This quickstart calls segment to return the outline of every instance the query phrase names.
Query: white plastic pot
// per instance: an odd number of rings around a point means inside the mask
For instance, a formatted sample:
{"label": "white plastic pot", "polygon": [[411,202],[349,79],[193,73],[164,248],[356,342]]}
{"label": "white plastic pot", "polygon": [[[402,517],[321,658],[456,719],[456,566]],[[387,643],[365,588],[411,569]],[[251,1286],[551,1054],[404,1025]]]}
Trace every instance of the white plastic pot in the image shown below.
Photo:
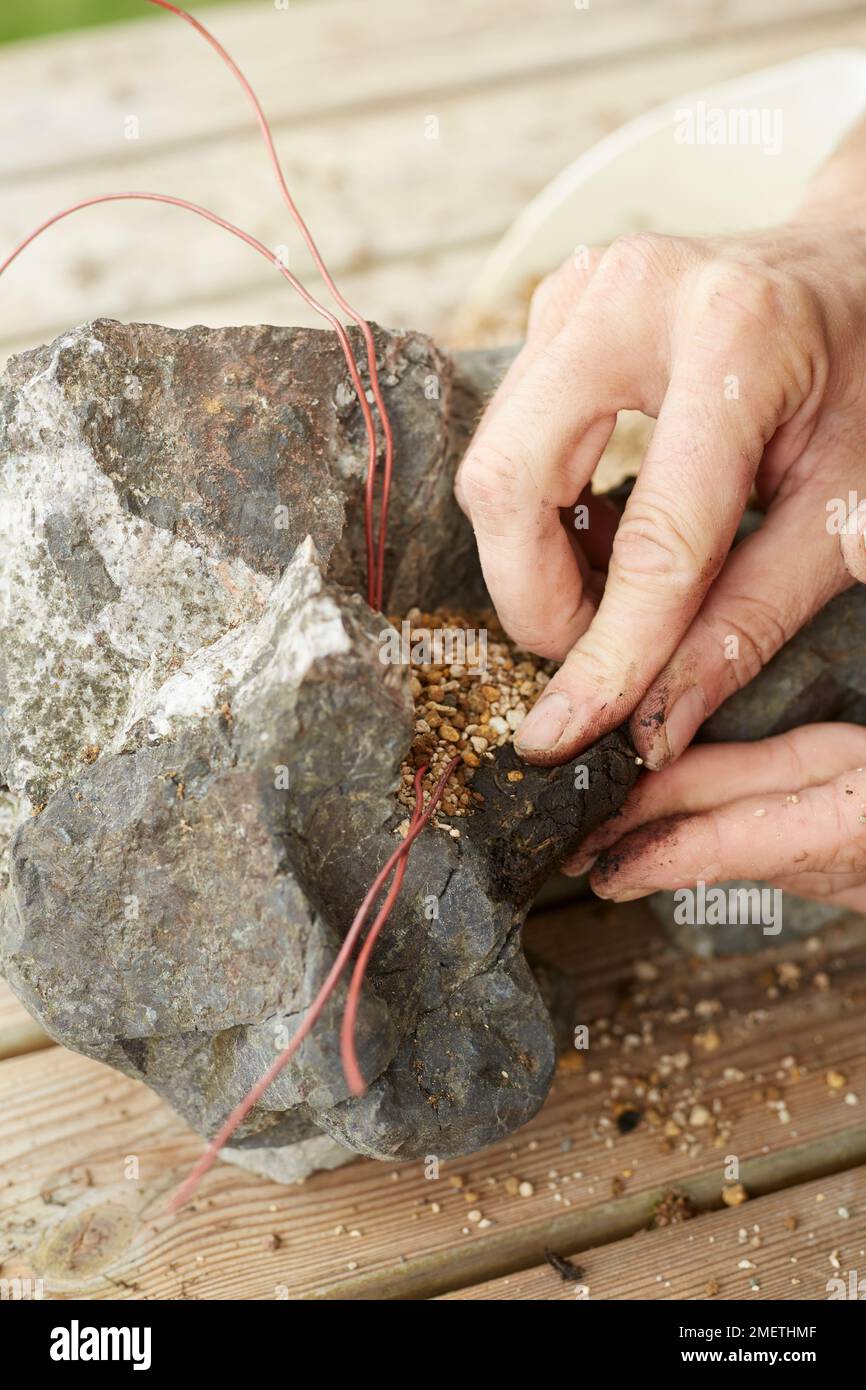
{"label": "white plastic pot", "polygon": [[[578,246],[604,245],[626,232],[646,230],[699,235],[769,225],[793,213],[814,173],[866,108],[866,52],[855,49],[830,49],[678,98],[626,124],[579,157],[532,200],[488,258],[463,307],[467,319],[488,317],[564,260]],[[734,118],[733,112],[755,113]]]}

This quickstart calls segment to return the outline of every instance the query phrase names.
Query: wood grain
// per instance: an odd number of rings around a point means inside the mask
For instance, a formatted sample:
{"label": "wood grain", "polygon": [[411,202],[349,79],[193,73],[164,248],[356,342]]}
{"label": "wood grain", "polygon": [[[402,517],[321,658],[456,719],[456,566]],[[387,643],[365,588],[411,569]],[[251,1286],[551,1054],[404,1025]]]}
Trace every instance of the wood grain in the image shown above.
{"label": "wood grain", "polygon": [[584,1271],[581,1279],[568,1283],[549,1263],[486,1283],[443,1295],[442,1300],[572,1301],[576,1299],[757,1301],[762,1300],[822,1300],[841,1292],[837,1279],[850,1291],[850,1271],[866,1272],[866,1168],[860,1166],[828,1179],[806,1183],[723,1212],[705,1213],[680,1224],[638,1234],[630,1239],[579,1253],[573,1262]]}
{"label": "wood grain", "polygon": [[[543,1112],[518,1135],[471,1158],[441,1164],[438,1181],[425,1179],[423,1165],[361,1162],[286,1190],[223,1165],[208,1176],[193,1206],[172,1220],[159,1212],[201,1145],[146,1088],[60,1049],[0,1063],[0,1163],[9,1183],[2,1196],[3,1220],[19,1268],[45,1278],[50,1297],[424,1298],[540,1263],[545,1244],[573,1250],[602,1244],[643,1228],[666,1188],[685,1187],[702,1209],[720,1204],[726,1158],[737,1155],[743,1180],[755,1195],[866,1162],[866,1131],[859,1097],[866,1095],[866,1043],[861,1030],[866,989],[866,922],[853,920],[830,930],[821,941],[763,953],[746,961],[702,962],[676,954],[644,909],[591,907],[546,913],[527,932],[534,957],[555,961],[572,980],[591,1031],[589,1053],[569,1051]],[[719,1101],[718,1134],[685,1125],[674,1141],[650,1121],[645,1088],[658,1073],[664,1114]],[[634,1132],[620,1135],[614,1118],[624,1099],[642,1109]],[[86,1223],[88,1263],[78,1257],[82,1223]],[[526,1198],[511,1191],[514,1179],[532,1185]],[[826,1082],[831,1069],[844,1078],[842,1091]],[[719,1047],[706,1051],[708,1028],[718,1033]],[[138,1177],[124,1177],[130,1158],[137,1160]],[[705,1017],[707,1001],[717,1001],[721,1012]]]}
{"label": "wood grain", "polygon": [[[377,1],[325,0],[305,4],[292,0],[284,10],[273,4],[220,9],[203,17],[249,75],[273,123],[293,134],[312,123],[332,123],[340,139],[359,114],[424,100],[432,112],[439,96],[521,83],[565,69],[580,74],[628,62],[646,66],[675,45],[693,49],[736,34],[746,37],[809,21],[813,26],[856,11],[855,5],[826,0],[725,0],[594,0],[584,11],[562,0],[412,0]],[[140,152],[197,144],[247,129],[250,119],[245,99],[209,48],[177,19],[166,15],[157,23],[132,23],[10,47],[0,53],[0,87],[5,129],[16,131],[0,148],[0,174],[33,182],[58,169],[129,163]],[[126,140],[123,123],[132,114],[140,121],[140,142]]]}

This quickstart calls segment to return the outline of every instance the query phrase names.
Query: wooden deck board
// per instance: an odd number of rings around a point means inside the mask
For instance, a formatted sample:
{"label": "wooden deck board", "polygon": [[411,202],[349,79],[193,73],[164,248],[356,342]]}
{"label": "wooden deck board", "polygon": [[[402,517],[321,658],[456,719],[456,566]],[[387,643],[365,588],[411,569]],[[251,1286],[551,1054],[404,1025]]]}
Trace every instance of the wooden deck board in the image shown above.
{"label": "wooden deck board", "polygon": [[[791,0],[782,8],[773,0],[689,0],[595,0],[585,12],[562,0],[454,0],[395,0],[360,4],[355,0],[292,1],[288,8],[239,6],[202,16],[249,74],[274,125],[292,129],[326,119],[346,125],[360,112],[497,85],[516,84],[569,67],[578,73],[629,60],[647,67],[673,46],[694,48],[735,34],[745,36],[808,22],[817,30],[831,17],[854,13],[856,6],[843,0]],[[127,162],[144,151],[211,140],[246,128],[250,118],[243,96],[206,45],[178,21],[165,15],[158,24],[133,22],[0,50],[0,82],[4,113],[17,136],[0,147],[0,174],[31,182],[58,168]],[[140,141],[125,139],[124,122],[130,114],[140,119]]]}
{"label": "wooden deck board", "polygon": [[[740,1158],[743,1180],[757,1193],[866,1162],[866,1125],[859,1098],[866,1096],[866,1045],[862,1033],[862,1002],[866,994],[866,922],[856,919],[830,931],[822,942],[771,951],[746,962],[698,962],[676,955],[641,910],[574,909],[549,913],[534,923],[528,937],[535,957],[556,955],[574,975],[591,1029],[591,1053],[567,1053],[546,1107],[519,1135],[468,1159],[442,1164],[438,1182],[425,1179],[422,1165],[361,1162],[286,1190],[222,1164],[208,1176],[194,1205],[174,1220],[158,1213],[199,1149],[199,1142],[146,1088],[60,1049],[0,1063],[0,1162],[9,1185],[3,1199],[17,1270],[44,1277],[50,1296],[228,1298],[426,1297],[538,1263],[546,1242],[575,1250],[621,1238],[644,1226],[658,1197],[673,1184],[686,1188],[702,1209],[720,1204],[727,1155]],[[686,1122],[673,1140],[645,1114],[634,1133],[620,1135],[613,1122],[615,1103],[631,1100],[665,1120],[685,1109]],[[719,1101],[719,1141],[688,1122],[697,1101],[709,1107]],[[639,1092],[657,1072],[661,1097],[654,1108]],[[89,1232],[88,1263],[81,1265],[78,1238],[84,1225]],[[513,1178],[533,1185],[525,1198],[509,1190]],[[826,1077],[832,1069],[844,1078],[841,1090],[830,1089]],[[137,1180],[123,1177],[130,1156],[140,1165]],[[719,1047],[706,1051],[709,1028],[718,1032]],[[719,1000],[722,1012],[704,1017],[711,1000]],[[281,1243],[274,1252],[263,1248],[271,1235]],[[477,1209],[489,1227],[467,1217]]]}
{"label": "wooden deck board", "polygon": [[[437,102],[440,139],[425,141],[423,128],[430,102],[408,96],[397,109],[363,109],[335,139],[331,125],[314,121],[288,133],[283,143],[289,177],[336,274],[402,265],[407,287],[415,278],[416,292],[404,292],[394,310],[442,319],[456,310],[470,276],[462,274],[439,289],[434,275],[425,275],[424,258],[475,251],[477,271],[487,251],[525,203],[557,170],[622,121],[679,92],[829,44],[866,43],[866,15],[829,11],[817,17],[786,18],[785,27],[742,32],[700,47],[663,51],[646,68],[555,73],[517,84],[448,95]],[[54,230],[3,278],[1,347],[46,341],[65,327],[100,315],[180,321],[306,321],[287,288],[267,280],[274,272],[220,232],[177,210],[135,207],[91,209]],[[0,210],[0,243],[11,245],[43,216],[90,192],[129,185],[170,189],[213,207],[257,234],[269,246],[288,244],[290,264],[304,268],[254,133],[247,124],[239,134],[213,135],[205,148],[156,149],[147,141],[125,176],[63,165],[33,181],[12,180]],[[375,293],[361,307],[383,321],[392,304],[379,301]],[[643,224],[642,208],[634,208],[634,226]]]}
{"label": "wooden deck board", "polygon": [[579,1299],[649,1300],[824,1300],[841,1290],[828,1282],[840,1278],[850,1290],[850,1270],[863,1271],[866,1263],[866,1167],[859,1167],[830,1178],[807,1183],[749,1202],[738,1208],[699,1215],[680,1224],[640,1233],[628,1239],[576,1254],[573,1262],[584,1271],[581,1281],[566,1282],[549,1263],[489,1282],[442,1295],[442,1300],[572,1301]]}
{"label": "wooden deck board", "polygon": [[0,977],[0,1060],[39,1050],[53,1045],[51,1040],[40,1026],[20,1003],[5,982]]}

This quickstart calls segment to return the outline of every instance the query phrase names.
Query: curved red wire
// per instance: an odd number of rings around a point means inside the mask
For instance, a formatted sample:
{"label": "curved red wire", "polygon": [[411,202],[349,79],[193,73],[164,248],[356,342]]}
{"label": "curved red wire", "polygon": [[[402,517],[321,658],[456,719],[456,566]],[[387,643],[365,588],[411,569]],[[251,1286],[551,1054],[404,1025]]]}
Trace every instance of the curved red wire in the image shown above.
{"label": "curved red wire", "polygon": [[[347,934],[321,987],[288,1045],[232,1111],[204,1153],[169,1203],[169,1211],[177,1211],[192,1196],[202,1178],[212,1166],[220,1151],[276,1078],[295,1054],[318,1020],[346,965],[372,906],[392,870],[401,858],[406,856],[414,841],[428,822],[444,790],[446,782],[456,760],[452,760],[433,792],[427,806],[420,815],[416,814],[405,839],[394,851],[374,879],[359,908]],[[427,767],[419,770],[422,777]]]}
{"label": "curved red wire", "polygon": [[385,444],[385,454],[378,545],[378,553],[374,552],[373,530],[375,477],[377,465],[375,435],[367,474],[365,515],[368,571],[368,598],[371,606],[381,611],[383,599],[384,563],[388,509],[393,468],[393,433],[379,382],[374,338],[368,321],[344,298],[334,281],[308,227],[291,195],[277,152],[269,123],[253,87],[232,57],[212,33],[195,17],[167,0],[147,0],[153,4],[180,17],[202,36],[219,56],[243,89],[255,113],[272,167],[285,203],[301,233],[312,258],[335,302],[358,326],[364,338],[372,393],[380,416]]}
{"label": "curved red wire", "polygon": [[[161,203],[188,210],[231,233],[269,260],[306,303],[332,326],[338,338],[361,409],[368,441],[368,469],[365,492],[365,531],[367,558],[368,601],[373,608],[382,609],[387,521],[393,466],[393,433],[379,382],[374,339],[368,322],[342,297],[289,191],[266,118],[254,90],[226,50],[196,18],[166,0],[148,0],[185,20],[206,39],[230,69],[252,103],[282,195],[335,302],[359,326],[365,342],[372,394],[382,422],[385,450],[378,547],[374,541],[375,489],[377,442],[375,426],[355,356],[343,324],[305,288],[273,252],[250,234],[206,208],[177,196],[140,191],[126,191],[95,196],[73,204],[47,219],[17,245],[0,265],[0,276],[38,236],[74,212],[103,203],[132,200]],[[363,981],[372,950],[401,890],[410,848],[427,823],[441,797],[448,778],[459,759],[453,758],[437,784],[424,810],[421,783],[426,767],[420,768],[415,779],[416,804],[405,841],[391,855],[370,886],[324,982],[291,1042],[232,1112],[173,1199],[170,1207],[175,1210],[189,1198],[229,1138],[289,1061],[314,1026],[341,975],[375,901],[393,868],[395,876],[358,956],[350,982],[341,1032],[341,1051],[346,1078],[354,1095],[363,1094],[366,1088],[358,1062],[354,1039],[354,1030]]]}
{"label": "curved red wire", "polygon": [[[377,916],[369,930],[356,961],[348,988],[341,1029],[341,1057],[344,1074],[352,1094],[358,1097],[366,1092],[366,1083],[360,1070],[355,1042],[355,1026],[363,982],[373,947],[400,893],[408,862],[408,853],[404,853],[398,862],[392,883]],[[410,833],[422,812],[423,800],[422,780],[427,766],[423,766],[417,770],[414,781],[415,805],[409,828]]]}
{"label": "curved red wire", "polygon": [[[99,204],[126,200],[149,201],[174,206],[194,213],[229,232],[264,256],[291,285],[306,303],[331,324],[339,340],[358,399],[371,443],[371,450],[375,454],[375,429],[369,405],[345,327],[335,315],[312,296],[276,255],[250,234],[209,210],[182,198],[170,195],[139,191],[126,191],[99,195],[78,202],[48,218],[18,244],[0,265],[0,276],[23,251],[45,231],[75,212]],[[368,571],[368,591],[375,586],[375,576],[371,577]]]}

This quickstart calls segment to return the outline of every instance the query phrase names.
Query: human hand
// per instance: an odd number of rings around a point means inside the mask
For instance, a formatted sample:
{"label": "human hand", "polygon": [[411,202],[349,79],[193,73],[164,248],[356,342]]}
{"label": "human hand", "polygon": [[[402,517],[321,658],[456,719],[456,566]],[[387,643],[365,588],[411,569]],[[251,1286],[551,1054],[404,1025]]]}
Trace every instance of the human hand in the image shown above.
{"label": "human hand", "polygon": [[591,834],[563,870],[573,875],[591,870],[590,885],[600,897],[624,902],[656,891],[743,878],[761,880],[798,895],[866,912],[866,729],[855,724],[814,724],[761,742],[694,746],[673,765],[638,781],[619,813]]}
{"label": "human hand", "polygon": [[[851,494],[866,494],[866,202],[866,148],[866,127],[827,170],[799,218],[782,228],[735,238],[691,239],[649,235],[629,237],[569,262],[542,284],[533,299],[527,342],[495,397],[458,474],[457,495],[474,526],[487,585],[504,626],[519,645],[564,662],[515,737],[519,751],[532,762],[562,763],[630,715],[634,747],[650,768],[663,767],[683,751],[704,719],[753,676],[808,619],[855,578],[866,579],[863,502],[846,520]],[[655,433],[619,526],[587,488],[620,408],[637,409],[657,418]],[[730,549],[753,486],[768,514],[759,532]],[[590,505],[589,530],[575,532],[572,513],[577,500]]]}

